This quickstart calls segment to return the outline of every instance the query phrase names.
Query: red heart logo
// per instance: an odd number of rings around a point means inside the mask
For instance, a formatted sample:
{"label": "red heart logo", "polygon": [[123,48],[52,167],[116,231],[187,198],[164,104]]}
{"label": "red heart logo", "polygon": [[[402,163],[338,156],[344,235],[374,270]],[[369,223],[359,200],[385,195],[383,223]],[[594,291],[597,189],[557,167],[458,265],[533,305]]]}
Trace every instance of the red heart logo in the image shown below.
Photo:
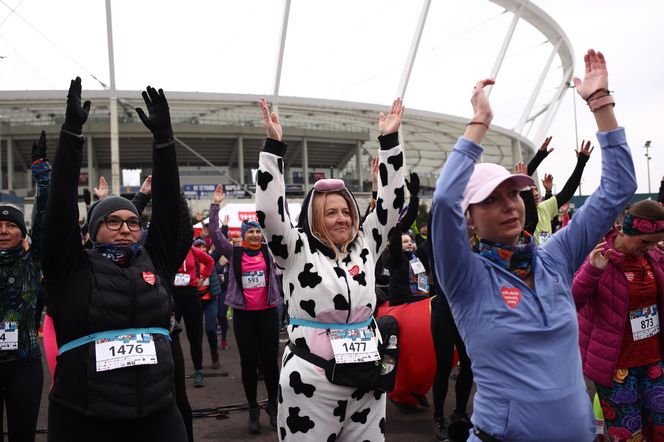
{"label": "red heart logo", "polygon": [[521,297],[521,293],[519,289],[515,287],[501,287],[501,294],[506,304],[511,308],[515,308],[519,304]]}
{"label": "red heart logo", "polygon": [[145,282],[151,285],[154,285],[156,280],[155,275],[151,272],[142,272],[142,275]]}
{"label": "red heart logo", "polygon": [[353,276],[357,276],[360,272],[360,270],[358,265],[354,265],[349,271],[349,273]]}

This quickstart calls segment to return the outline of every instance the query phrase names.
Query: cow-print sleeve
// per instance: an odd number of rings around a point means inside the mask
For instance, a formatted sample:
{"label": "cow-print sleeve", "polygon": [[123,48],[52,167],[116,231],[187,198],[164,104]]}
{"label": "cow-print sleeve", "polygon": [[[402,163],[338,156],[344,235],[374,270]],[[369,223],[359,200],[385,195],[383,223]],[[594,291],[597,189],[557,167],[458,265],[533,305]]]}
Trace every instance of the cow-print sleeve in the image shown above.
{"label": "cow-print sleeve", "polygon": [[365,238],[370,246],[370,251],[376,256],[380,256],[387,243],[389,231],[395,226],[398,220],[400,211],[404,202],[404,178],[403,167],[404,159],[401,147],[397,145],[388,149],[381,148],[378,153],[379,157],[379,166],[378,193],[375,210],[366,217],[362,229],[365,234]]}
{"label": "cow-print sleeve", "polygon": [[299,255],[304,260],[304,253],[300,253],[300,234],[291,222],[289,214],[285,207],[286,201],[282,154],[285,150],[286,145],[273,139],[268,139],[259,157],[259,167],[256,180],[256,209],[258,220],[271,253],[277,265],[281,268],[288,268]]}

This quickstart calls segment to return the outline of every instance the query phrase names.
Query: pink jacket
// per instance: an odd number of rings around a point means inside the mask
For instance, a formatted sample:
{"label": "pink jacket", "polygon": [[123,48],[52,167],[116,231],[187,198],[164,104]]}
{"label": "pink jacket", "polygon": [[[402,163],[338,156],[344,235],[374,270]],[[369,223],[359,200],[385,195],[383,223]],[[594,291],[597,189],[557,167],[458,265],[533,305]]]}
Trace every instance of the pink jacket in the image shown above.
{"label": "pink jacket", "polygon": [[[629,297],[628,282],[623,270],[624,254],[614,251],[610,258],[610,262],[603,271],[591,266],[587,259],[574,278],[572,290],[576,305],[579,324],[579,339],[584,375],[595,382],[610,387],[614,375],[624,334],[627,322]],[[664,311],[664,253],[658,249],[647,252],[646,258],[652,268],[658,288],[658,308],[660,313]],[[614,242],[617,232],[612,231],[605,238],[609,247],[614,249]],[[662,341],[662,354],[664,354],[664,338]],[[664,319],[660,314],[660,322]]]}

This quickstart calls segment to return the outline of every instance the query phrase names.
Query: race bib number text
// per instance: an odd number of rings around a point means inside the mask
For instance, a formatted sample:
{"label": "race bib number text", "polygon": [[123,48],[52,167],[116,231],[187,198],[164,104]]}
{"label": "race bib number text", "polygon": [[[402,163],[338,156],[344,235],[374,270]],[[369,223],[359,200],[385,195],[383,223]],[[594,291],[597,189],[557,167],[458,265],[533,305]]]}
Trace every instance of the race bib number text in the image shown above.
{"label": "race bib number text", "polygon": [[647,338],[659,333],[660,329],[657,305],[651,305],[651,306],[631,311],[630,314],[630,322],[633,334],[633,340],[635,341]]}
{"label": "race bib number text", "polygon": [[343,330],[333,329],[329,331],[329,335],[336,363],[340,364],[375,361],[379,360],[380,356],[378,351],[376,338],[373,331],[368,328]]}
{"label": "race bib number text", "polygon": [[248,288],[261,288],[266,286],[265,277],[265,273],[262,269],[258,271],[244,272],[242,278],[243,288],[247,289]]}
{"label": "race bib number text", "polygon": [[157,360],[156,351],[152,335],[148,334],[140,334],[136,335],[124,335],[113,338],[95,340],[96,362],[96,371],[98,372],[116,369],[131,366],[157,364]]}
{"label": "race bib number text", "polygon": [[0,322],[0,350],[14,350],[18,349],[18,322]]}
{"label": "race bib number text", "polygon": [[175,275],[174,284],[176,286],[188,286],[190,282],[190,275],[185,273],[178,273]]}

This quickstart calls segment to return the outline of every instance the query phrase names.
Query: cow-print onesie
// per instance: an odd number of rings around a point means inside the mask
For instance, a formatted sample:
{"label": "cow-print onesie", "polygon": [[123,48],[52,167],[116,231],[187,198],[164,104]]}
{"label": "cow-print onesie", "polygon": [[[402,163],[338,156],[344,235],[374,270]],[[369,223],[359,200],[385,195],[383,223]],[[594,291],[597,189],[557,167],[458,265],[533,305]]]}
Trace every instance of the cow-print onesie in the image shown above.
{"label": "cow-print onesie", "polygon": [[[379,187],[376,209],[365,219],[347,253],[341,253],[339,259],[311,233],[311,205],[314,189],[309,192],[300,212],[300,227],[294,227],[285,208],[285,187],[283,175],[285,144],[268,138],[260,156],[256,190],[256,205],[258,218],[268,245],[278,267],[284,269],[283,280],[286,303],[290,317],[325,323],[355,323],[364,321],[372,315],[376,303],[374,270],[376,261],[386,245],[390,230],[396,225],[404,199],[403,154],[398,142],[398,133],[379,137],[381,148],[379,152]],[[328,381],[322,369],[294,355],[286,348],[283,357],[278,400],[278,429],[280,441],[383,441],[385,422],[385,393],[336,385]],[[329,338],[324,329],[292,325],[288,329],[290,341],[328,360],[334,357]],[[359,210],[351,193],[354,208],[349,208],[359,220]]]}

